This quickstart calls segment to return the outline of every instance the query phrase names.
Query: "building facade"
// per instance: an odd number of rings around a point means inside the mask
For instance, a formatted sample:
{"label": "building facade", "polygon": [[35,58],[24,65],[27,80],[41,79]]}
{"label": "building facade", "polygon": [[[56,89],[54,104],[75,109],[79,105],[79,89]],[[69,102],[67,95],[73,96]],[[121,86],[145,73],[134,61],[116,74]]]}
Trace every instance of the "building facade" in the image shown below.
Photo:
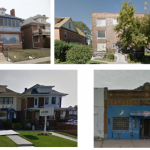
{"label": "building facade", "polygon": [[19,99],[20,93],[15,92],[9,89],[8,89],[6,85],[0,85],[0,129],[4,128],[4,124],[8,118],[9,119],[11,123],[13,119],[13,118],[17,118],[19,116],[21,109],[21,101]]}
{"label": "building facade", "polygon": [[94,88],[94,137],[99,137],[104,138],[104,88]]}
{"label": "building facade", "polygon": [[22,21],[21,26],[22,35],[23,45],[23,49],[38,48],[44,48],[45,46],[44,39],[47,37],[51,38],[50,37],[50,23],[46,22],[46,18],[47,19],[49,18],[44,15],[36,15],[36,16],[28,18],[28,19]]}
{"label": "building facade", "polygon": [[22,43],[21,28],[20,23],[22,19],[15,16],[15,9],[13,9],[10,11],[10,15],[5,13],[6,11],[6,9],[4,8],[0,8],[0,51],[1,53],[3,49],[12,50],[21,50],[22,48]]}
{"label": "building facade", "polygon": [[150,138],[150,83],[145,83],[144,85],[132,90],[109,90],[105,87],[104,94],[104,132],[105,138],[112,139],[143,139]]}
{"label": "building facade", "polygon": [[[106,51],[106,49],[111,49],[115,52],[121,52],[122,48],[122,47],[119,41],[118,36],[113,29],[117,23],[117,18],[119,15],[119,13],[93,13],[91,14],[92,22],[92,37],[93,51],[93,55],[94,57],[98,56],[102,56],[105,55]],[[138,50],[138,54],[143,55],[144,51],[144,49],[143,47],[135,50]],[[134,15],[137,16],[140,18],[145,16],[145,14],[138,14],[138,13]]]}
{"label": "building facade", "polygon": [[69,17],[55,17],[55,34],[54,32],[55,36],[54,39],[56,40],[60,40],[64,41],[68,43],[77,44],[75,43],[80,44],[86,45],[87,43],[87,39],[86,35],[78,28],[74,26],[76,25],[74,25],[72,19]]}

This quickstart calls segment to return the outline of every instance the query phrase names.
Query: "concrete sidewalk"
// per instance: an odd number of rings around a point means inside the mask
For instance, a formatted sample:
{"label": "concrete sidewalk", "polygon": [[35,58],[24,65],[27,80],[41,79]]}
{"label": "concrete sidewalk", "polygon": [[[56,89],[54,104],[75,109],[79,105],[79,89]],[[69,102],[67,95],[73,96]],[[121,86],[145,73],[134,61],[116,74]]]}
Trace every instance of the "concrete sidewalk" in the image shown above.
{"label": "concrete sidewalk", "polygon": [[13,64],[34,64],[42,62],[50,61],[50,57],[43,57],[45,58],[40,58],[29,60],[16,62],[12,63]]}
{"label": "concrete sidewalk", "polygon": [[18,135],[19,133],[12,130],[0,130],[0,134],[1,136],[6,135]]}
{"label": "concrete sidewalk", "polygon": [[117,58],[117,59],[116,63],[119,64],[127,64],[129,62],[125,61],[125,56],[123,54],[119,53],[115,53],[115,55]]}
{"label": "concrete sidewalk", "polygon": [[145,139],[147,140],[142,139],[136,140],[131,140],[125,139],[127,140],[121,139],[123,140],[113,139],[104,139],[103,143],[102,141],[94,141],[94,147],[97,148],[97,147],[101,148],[99,147],[104,148],[150,148],[150,139]]}
{"label": "concrete sidewalk", "polygon": [[7,137],[11,139],[13,141],[20,147],[33,147],[33,144],[30,142],[22,138],[17,135],[8,135]]}
{"label": "concrete sidewalk", "polygon": [[52,132],[51,131],[52,135],[60,137],[73,141],[77,142],[77,139],[72,137],[67,136],[60,134]]}

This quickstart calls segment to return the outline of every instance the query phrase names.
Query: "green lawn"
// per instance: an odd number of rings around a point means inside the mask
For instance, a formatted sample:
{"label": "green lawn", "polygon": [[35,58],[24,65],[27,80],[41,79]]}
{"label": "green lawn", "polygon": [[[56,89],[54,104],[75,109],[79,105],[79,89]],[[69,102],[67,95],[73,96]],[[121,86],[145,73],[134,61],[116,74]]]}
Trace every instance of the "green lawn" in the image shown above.
{"label": "green lawn", "polygon": [[34,144],[35,147],[77,147],[77,142],[76,142],[69,140],[59,137],[55,136],[51,136],[37,135],[38,131],[16,131],[20,133],[19,136],[29,141]]}
{"label": "green lawn", "polygon": [[6,136],[0,136],[0,147],[17,147],[19,146],[10,139]]}
{"label": "green lawn", "polygon": [[70,134],[62,132],[54,131],[56,133],[64,135],[75,138],[77,138],[77,136],[75,135]]}
{"label": "green lawn", "polygon": [[105,61],[114,62],[114,60],[103,58],[97,58],[94,60],[98,60]]}
{"label": "green lawn", "polygon": [[[36,58],[49,57],[50,55],[50,49],[29,49],[25,50],[18,50],[8,51],[8,56],[11,61],[14,62],[29,60],[32,60],[28,57],[30,56]],[[15,56],[16,58],[13,57]]]}

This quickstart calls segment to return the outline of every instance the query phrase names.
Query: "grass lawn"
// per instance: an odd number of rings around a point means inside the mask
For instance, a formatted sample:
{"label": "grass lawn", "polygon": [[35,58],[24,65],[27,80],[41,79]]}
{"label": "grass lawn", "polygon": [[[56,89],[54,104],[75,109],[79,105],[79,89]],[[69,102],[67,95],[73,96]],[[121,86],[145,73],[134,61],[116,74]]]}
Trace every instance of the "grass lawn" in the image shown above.
{"label": "grass lawn", "polygon": [[47,62],[40,62],[36,64],[50,64],[50,61],[45,61]]}
{"label": "grass lawn", "polygon": [[100,60],[105,61],[114,62],[114,60],[103,58],[97,58],[94,60]]}
{"label": "grass lawn", "polygon": [[150,53],[145,53],[145,56],[142,58],[132,59],[134,60],[127,59],[128,63],[135,63],[146,64],[150,64]]}
{"label": "grass lawn", "polygon": [[[28,49],[26,50],[18,50],[8,51],[8,56],[11,61],[14,62],[22,61],[27,60],[32,60],[28,57],[30,56],[36,58],[49,57],[50,55],[50,49]],[[15,56],[16,58],[13,57]]]}
{"label": "grass lawn", "polygon": [[77,136],[75,135],[70,134],[62,132],[54,131],[56,133],[64,135],[75,138],[77,138]]}
{"label": "grass lawn", "polygon": [[6,136],[0,136],[0,147],[17,147],[19,146],[10,139]]}
{"label": "grass lawn", "polygon": [[51,136],[37,135],[38,131],[16,131],[20,133],[19,136],[29,141],[34,144],[35,147],[77,147],[77,142],[76,142],[69,140],[59,137],[55,136]]}

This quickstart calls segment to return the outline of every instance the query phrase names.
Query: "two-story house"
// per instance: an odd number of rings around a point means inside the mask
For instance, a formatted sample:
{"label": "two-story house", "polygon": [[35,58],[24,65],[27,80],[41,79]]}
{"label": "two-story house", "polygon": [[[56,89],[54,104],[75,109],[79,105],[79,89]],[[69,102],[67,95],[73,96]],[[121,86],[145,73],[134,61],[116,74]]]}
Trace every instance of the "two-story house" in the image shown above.
{"label": "two-story house", "polygon": [[19,117],[21,109],[21,101],[19,99],[20,93],[15,92],[7,88],[7,85],[0,85],[0,129],[3,128],[4,124],[8,118],[12,123],[12,119],[15,118]]}
{"label": "two-story house", "polygon": [[56,40],[60,40],[64,41],[68,43],[73,43],[74,45],[74,43],[86,45],[87,43],[87,38],[86,36],[79,28],[75,27],[75,26],[71,18],[69,17],[55,17],[55,34],[54,32],[55,36],[54,39]]}
{"label": "two-story house", "polygon": [[15,16],[15,9],[13,9],[10,11],[10,15],[5,13],[6,11],[6,9],[4,8],[0,8],[0,51],[1,53],[3,48],[4,48],[8,50],[21,50],[22,48],[22,43],[21,28],[20,23],[22,20],[22,19]]}
{"label": "two-story house", "polygon": [[45,16],[46,15],[38,15],[40,14],[37,15],[33,17],[31,17],[23,21],[22,20],[21,27],[22,35],[23,45],[23,49],[34,48],[43,48],[45,47],[44,43],[44,39],[47,37],[50,37],[50,23],[46,22],[46,19],[50,18]]}
{"label": "two-story house", "polygon": [[[62,101],[62,97],[68,95],[68,94],[58,92],[58,91],[53,90],[53,87],[55,86],[46,86],[37,84],[30,88],[29,89],[25,88],[25,90],[22,94],[21,99],[21,103],[22,119],[29,119],[30,121],[39,120],[44,120],[44,117],[40,116],[39,116],[41,107],[42,108],[47,108],[49,107],[54,109],[54,115],[52,116],[48,116],[47,119],[50,123],[51,125],[51,122],[54,122],[60,119],[60,111],[62,110],[61,105]],[[68,114],[68,111],[66,114],[66,118],[69,119],[67,118]]]}
{"label": "two-story house", "polygon": [[[117,24],[117,18],[119,15],[119,13],[93,13],[91,14],[92,22],[92,37],[93,51],[93,55],[94,57],[99,56],[101,56],[107,51],[105,50],[109,48],[112,49],[116,52],[120,52],[122,47],[119,41],[118,35],[117,35],[113,29]],[[144,48],[138,48],[139,54],[143,55],[144,53]],[[140,14],[136,13],[135,16],[138,16],[140,18],[145,16],[145,14]]]}

